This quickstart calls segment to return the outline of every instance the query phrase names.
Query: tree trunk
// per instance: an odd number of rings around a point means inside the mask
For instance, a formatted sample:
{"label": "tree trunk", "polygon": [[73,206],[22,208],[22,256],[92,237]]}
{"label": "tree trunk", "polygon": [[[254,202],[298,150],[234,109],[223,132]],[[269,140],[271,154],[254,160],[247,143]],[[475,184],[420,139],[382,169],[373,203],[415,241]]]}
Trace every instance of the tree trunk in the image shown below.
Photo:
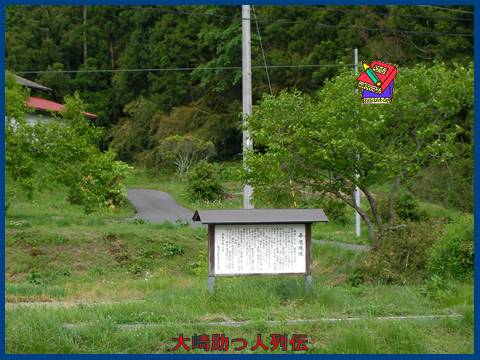
{"label": "tree trunk", "polygon": [[364,193],[368,200],[374,217],[378,228],[378,233],[375,240],[379,243],[383,234],[383,222],[381,218],[381,216],[377,208],[376,202],[372,194],[365,188],[361,188],[362,192]]}
{"label": "tree trunk", "polygon": [[365,223],[367,227],[369,234],[369,238],[372,243],[374,247],[378,245],[379,240],[377,235],[375,232],[374,224],[373,224],[368,215],[362,208],[356,206],[354,199],[350,200],[344,195],[339,192],[332,192],[332,194],[336,195],[336,196],[358,212]]}
{"label": "tree trunk", "polygon": [[394,197],[398,189],[400,182],[400,177],[398,176],[394,176],[392,187],[389,193],[388,200],[388,226],[391,227],[394,225],[395,216],[394,211],[394,206],[393,208],[394,202]]}
{"label": "tree trunk", "polygon": [[113,35],[110,39],[110,50],[111,64],[111,68],[114,69],[115,69],[115,58],[113,42]]}
{"label": "tree trunk", "polygon": [[369,238],[372,243],[372,245],[374,248],[378,246],[379,242],[378,236],[375,234],[375,230],[373,224],[370,220],[365,221],[365,219],[362,220],[364,220],[368,230],[369,236]]}
{"label": "tree trunk", "polygon": [[86,63],[87,55],[87,38],[86,34],[87,26],[87,10],[86,6],[83,6],[83,61],[84,65]]}

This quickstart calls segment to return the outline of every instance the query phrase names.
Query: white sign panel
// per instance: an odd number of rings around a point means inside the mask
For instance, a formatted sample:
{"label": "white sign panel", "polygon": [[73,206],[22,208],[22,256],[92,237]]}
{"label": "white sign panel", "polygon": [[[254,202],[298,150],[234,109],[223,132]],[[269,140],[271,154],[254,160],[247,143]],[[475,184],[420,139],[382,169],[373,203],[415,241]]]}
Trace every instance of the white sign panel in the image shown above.
{"label": "white sign panel", "polygon": [[215,265],[215,275],[260,274],[306,273],[305,224],[259,224],[257,225],[215,225],[214,249]]}

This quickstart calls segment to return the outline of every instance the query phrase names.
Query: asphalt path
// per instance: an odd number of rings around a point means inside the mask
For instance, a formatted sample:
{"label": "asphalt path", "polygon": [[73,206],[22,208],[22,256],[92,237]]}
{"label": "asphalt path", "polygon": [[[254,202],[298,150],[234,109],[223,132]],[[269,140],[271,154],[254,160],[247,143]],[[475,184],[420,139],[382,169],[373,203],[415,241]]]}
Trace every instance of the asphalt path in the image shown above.
{"label": "asphalt path", "polygon": [[[192,226],[203,226],[199,223],[193,223],[192,218],[194,212],[177,204],[170,194],[159,190],[137,189],[132,188],[127,190],[128,200],[132,203],[136,210],[136,214],[135,218],[139,218],[154,223],[170,222],[175,223],[178,221],[187,222]],[[313,244],[324,245],[324,244],[338,246],[343,249],[357,251],[364,251],[369,249],[368,245],[353,244],[321,240],[313,240]]]}
{"label": "asphalt path", "polygon": [[198,223],[193,223],[192,218],[194,212],[177,204],[170,194],[158,190],[138,189],[128,189],[127,194],[129,200],[136,209],[136,214],[135,218],[139,218],[154,223],[170,222],[174,223],[178,221],[187,222],[193,226],[202,226]]}

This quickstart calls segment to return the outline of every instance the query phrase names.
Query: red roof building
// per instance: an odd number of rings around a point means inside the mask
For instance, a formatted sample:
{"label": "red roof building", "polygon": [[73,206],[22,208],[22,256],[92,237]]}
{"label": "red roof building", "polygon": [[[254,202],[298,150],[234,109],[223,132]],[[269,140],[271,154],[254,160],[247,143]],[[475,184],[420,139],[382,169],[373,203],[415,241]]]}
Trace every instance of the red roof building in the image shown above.
{"label": "red roof building", "polygon": [[[27,101],[27,106],[28,106],[38,111],[48,111],[59,112],[63,110],[64,109],[64,105],[53,101],[40,98],[36,97],[29,97]],[[97,119],[97,115],[87,112],[82,113],[87,117],[93,120]]]}

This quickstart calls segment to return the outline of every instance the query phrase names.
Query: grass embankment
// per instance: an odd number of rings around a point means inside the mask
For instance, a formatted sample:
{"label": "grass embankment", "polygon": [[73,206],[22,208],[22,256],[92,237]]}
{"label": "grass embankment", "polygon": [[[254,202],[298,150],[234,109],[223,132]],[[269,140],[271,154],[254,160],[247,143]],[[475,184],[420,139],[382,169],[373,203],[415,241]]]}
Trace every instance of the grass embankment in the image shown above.
{"label": "grass embankment", "polygon": [[[229,209],[238,209],[242,208],[242,193],[243,189],[242,185],[239,181],[235,181],[233,176],[224,176],[223,183],[226,193],[226,199],[222,201],[192,201],[188,196],[186,190],[186,182],[175,176],[169,175],[153,174],[143,169],[136,169],[126,180],[127,186],[131,188],[153,189],[167,192],[181,205],[192,210],[201,209],[216,209],[220,208]],[[351,243],[365,244],[369,244],[368,234],[365,228],[361,237],[355,237],[355,213],[352,208],[348,208],[349,217],[347,223],[340,225],[332,223],[322,224],[314,224],[312,230],[313,238],[318,240],[335,241]],[[223,163],[222,166],[227,169],[234,169],[238,167],[238,163]],[[226,171],[227,175],[229,170]]]}
{"label": "grass embankment", "polygon": [[[217,278],[217,292],[211,296],[206,289],[207,259],[206,229],[183,227],[171,224],[154,224],[126,221],[135,214],[131,207],[84,215],[82,208],[66,203],[64,190],[60,188],[37,195],[33,202],[26,199],[18,187],[8,182],[9,194],[6,227],[6,296],[9,303],[38,301],[47,302],[58,301],[72,303],[79,301],[99,304],[56,307],[9,305],[6,311],[6,351],[10,353],[80,353],[124,352],[133,353],[168,352],[176,343],[171,339],[183,335],[223,333],[231,339],[241,337],[247,339],[250,347],[259,333],[267,346],[272,333],[308,334],[309,351],[317,353],[421,353],[440,352],[461,353],[473,351],[473,285],[453,282],[449,290],[433,294],[424,291],[422,285],[394,286],[365,284],[357,287],[350,285],[348,278],[362,254],[327,245],[313,246],[313,288],[310,294],[303,293],[303,278],[292,276]],[[164,179],[140,179],[137,174],[128,182],[143,187],[151,180],[151,188],[170,191],[177,200],[183,197],[183,184]],[[460,314],[460,318],[398,321],[376,320],[377,316],[420,315],[427,314]],[[367,319],[353,322],[286,324],[287,319],[312,319],[362,316]],[[241,327],[208,326],[205,321],[251,321]],[[118,324],[161,324],[154,327],[121,328]],[[280,320],[280,325],[269,326],[267,320]],[[327,233],[328,226],[318,226],[318,231]],[[331,232],[342,230],[331,225]]]}

